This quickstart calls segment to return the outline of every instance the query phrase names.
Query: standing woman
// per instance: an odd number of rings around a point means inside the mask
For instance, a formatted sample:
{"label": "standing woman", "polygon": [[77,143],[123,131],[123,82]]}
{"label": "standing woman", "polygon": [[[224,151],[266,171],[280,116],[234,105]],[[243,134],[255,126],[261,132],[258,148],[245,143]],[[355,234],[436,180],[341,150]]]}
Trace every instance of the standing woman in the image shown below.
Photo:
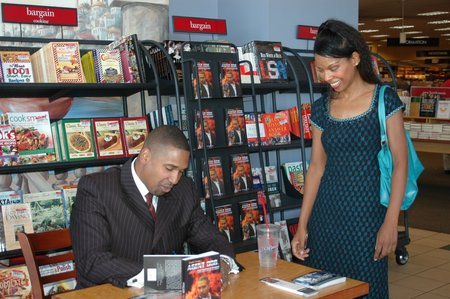
{"label": "standing woman", "polygon": [[387,273],[388,255],[395,251],[398,234],[398,218],[406,184],[407,172],[407,147],[403,124],[402,111],[403,105],[394,90],[388,88],[385,93],[385,99],[388,141],[393,158],[393,169],[390,203],[387,209],[380,204],[380,172],[378,166],[377,154],[380,149],[380,129],[378,117],[378,97],[380,82],[373,69],[370,52],[364,40],[358,31],[349,25],[337,20],[328,20],[320,26],[314,47],[316,70],[321,80],[329,85],[330,91],[313,104],[311,118],[313,138],[311,159],[305,182],[305,189],[297,232],[292,242],[294,255],[310,266],[364,281],[369,283],[369,298],[389,298]]}

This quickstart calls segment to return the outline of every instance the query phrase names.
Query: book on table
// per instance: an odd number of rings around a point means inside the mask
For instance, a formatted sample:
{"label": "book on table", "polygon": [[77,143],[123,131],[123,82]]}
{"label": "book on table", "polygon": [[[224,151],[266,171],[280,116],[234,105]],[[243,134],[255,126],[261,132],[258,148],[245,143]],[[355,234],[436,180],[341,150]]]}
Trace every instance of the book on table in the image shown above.
{"label": "book on table", "polygon": [[302,275],[293,279],[293,282],[318,290],[326,287],[345,282],[346,281],[346,277],[333,273],[325,271],[314,271],[309,273]]}
{"label": "book on table", "polygon": [[301,296],[308,297],[313,296],[318,294],[318,291],[312,288],[287,281],[280,279],[272,277],[265,277],[260,279],[260,281],[272,287]]}

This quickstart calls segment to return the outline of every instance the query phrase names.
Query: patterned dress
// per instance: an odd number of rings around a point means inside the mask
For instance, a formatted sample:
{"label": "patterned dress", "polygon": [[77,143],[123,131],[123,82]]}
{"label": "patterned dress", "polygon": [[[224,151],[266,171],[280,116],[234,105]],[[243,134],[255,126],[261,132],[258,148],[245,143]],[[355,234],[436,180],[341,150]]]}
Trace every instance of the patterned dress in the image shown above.
{"label": "patterned dress", "polygon": [[[389,298],[387,272],[388,258],[375,262],[373,259],[377,233],[383,221],[387,209],[380,204],[379,191],[379,171],[377,157],[380,147],[380,131],[378,117],[378,97],[379,87],[377,84],[369,110],[353,118],[341,119],[333,118],[329,113],[329,101],[327,96],[322,97],[313,104],[311,119],[311,123],[322,131],[322,143],[327,156],[326,167],[322,178],[309,224],[308,231],[308,246],[311,250],[310,256],[305,263],[309,266],[325,270],[363,281],[368,282],[370,286],[368,298]],[[388,88],[385,93],[386,119],[404,107],[394,90]]]}

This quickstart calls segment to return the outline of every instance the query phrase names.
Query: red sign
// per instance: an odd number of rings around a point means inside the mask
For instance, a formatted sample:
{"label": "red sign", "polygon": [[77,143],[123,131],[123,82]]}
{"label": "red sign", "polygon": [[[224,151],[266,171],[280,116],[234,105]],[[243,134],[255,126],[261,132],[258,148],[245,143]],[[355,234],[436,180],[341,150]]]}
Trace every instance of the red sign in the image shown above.
{"label": "red sign", "polygon": [[222,34],[226,35],[227,33],[226,20],[220,19],[215,19],[197,18],[187,17],[173,16],[173,23],[174,31],[183,32],[199,33],[214,34]]}
{"label": "red sign", "polygon": [[297,39],[307,39],[312,40],[316,39],[317,34],[318,30],[318,28],[319,27],[298,25],[297,30]]}
{"label": "red sign", "polygon": [[78,26],[77,13],[77,8],[66,8],[42,6],[22,5],[2,3],[2,21],[8,23],[18,23],[37,24],[50,25],[73,26]]}

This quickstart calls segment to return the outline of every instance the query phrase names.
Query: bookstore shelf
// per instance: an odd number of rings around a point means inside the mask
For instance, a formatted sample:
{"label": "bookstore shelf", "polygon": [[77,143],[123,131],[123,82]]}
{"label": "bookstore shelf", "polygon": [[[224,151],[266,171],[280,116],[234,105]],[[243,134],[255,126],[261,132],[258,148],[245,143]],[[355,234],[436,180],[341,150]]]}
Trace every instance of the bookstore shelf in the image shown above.
{"label": "bookstore shelf", "polygon": [[[268,146],[262,146],[260,147],[262,151],[266,152],[267,151],[283,150],[290,149],[298,149],[301,145],[301,141],[299,140],[291,140],[291,143],[289,144],[272,145]],[[304,144],[305,148],[311,147],[312,143],[312,139],[305,139]],[[259,147],[249,147],[249,152],[253,152],[252,153],[260,151]]]}

